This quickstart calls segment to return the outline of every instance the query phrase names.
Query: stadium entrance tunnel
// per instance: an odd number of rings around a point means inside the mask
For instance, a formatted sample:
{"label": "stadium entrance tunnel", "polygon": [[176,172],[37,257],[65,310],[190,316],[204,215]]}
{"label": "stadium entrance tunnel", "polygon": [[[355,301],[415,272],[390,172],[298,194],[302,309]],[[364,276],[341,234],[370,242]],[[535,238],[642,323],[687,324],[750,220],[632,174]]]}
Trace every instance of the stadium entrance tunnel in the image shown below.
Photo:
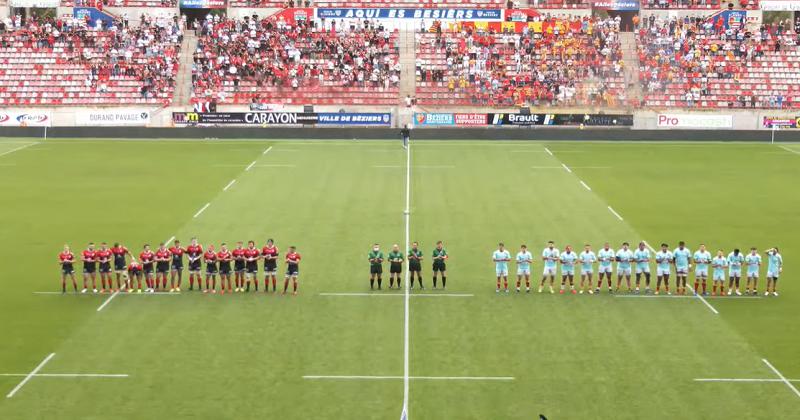
{"label": "stadium entrance tunnel", "polygon": [[633,22],[633,17],[640,13],[637,11],[616,11],[610,10],[606,13],[608,13],[609,18],[616,18],[618,15],[620,18],[620,30],[624,32],[631,32],[635,30],[635,26]]}
{"label": "stadium entrance tunnel", "polygon": [[221,15],[221,16],[225,14],[224,9],[196,8],[180,8],[180,15],[186,15],[187,19],[187,28],[194,28],[194,22],[197,20],[198,24],[206,20],[208,16]]}

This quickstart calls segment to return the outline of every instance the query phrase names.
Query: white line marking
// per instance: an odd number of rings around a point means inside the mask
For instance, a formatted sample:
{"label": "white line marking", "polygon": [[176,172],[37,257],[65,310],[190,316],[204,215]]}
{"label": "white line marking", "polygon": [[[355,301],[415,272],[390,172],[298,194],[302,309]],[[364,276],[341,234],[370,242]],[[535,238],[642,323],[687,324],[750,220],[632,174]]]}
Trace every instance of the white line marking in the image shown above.
{"label": "white line marking", "polygon": [[[618,295],[614,295],[615,298],[664,298],[687,299],[693,299],[697,297],[693,295]],[[720,296],[716,297],[712,296],[708,296],[709,299],[718,299],[739,300],[743,299],[747,300],[758,299],[762,299],[762,297],[756,296]]]}
{"label": "white line marking", "polygon": [[545,147],[544,149],[550,156],[554,156],[552,152],[551,152],[549,148]]}
{"label": "white line marking", "polygon": [[[404,369],[403,380],[404,384],[403,403],[401,417],[403,420],[407,420],[410,418],[408,409],[409,405],[410,372],[409,348],[410,332],[410,298],[409,271],[407,266],[404,275]],[[410,210],[411,188],[411,142],[408,142],[406,149],[406,192],[404,213],[405,229],[405,249],[410,249]]]}
{"label": "white line marking", "polygon": [[199,216],[209,207],[211,203],[209,202],[210,203],[206,203],[199,211],[194,214],[193,218],[197,218]]}
{"label": "white line marking", "polygon": [[[413,167],[416,169],[451,169],[456,167],[453,165],[417,165]],[[372,168],[404,168],[404,166],[400,165],[373,165]]]}
{"label": "white line marking", "polygon": [[[319,296],[330,296],[353,297],[390,297],[405,296],[405,293],[350,293],[344,292],[342,293],[319,293]],[[410,297],[473,297],[473,294],[449,293],[431,293],[427,294],[410,294]]]}
{"label": "white line marking", "polygon": [[303,379],[314,380],[326,379],[333,380],[397,380],[401,379],[420,380],[435,380],[456,381],[460,380],[469,381],[514,381],[516,377],[486,376],[407,376],[380,376],[358,375],[307,375],[302,377]]}
{"label": "white line marking", "polygon": [[172,236],[165,242],[165,246],[169,246],[172,242],[173,241],[175,240],[175,236],[174,235]]}
{"label": "white line marking", "polygon": [[298,165],[292,164],[258,164],[260,165],[255,165],[255,167],[295,167]]}
{"label": "white line marking", "polygon": [[223,191],[227,191],[236,181],[236,179],[232,179],[223,189]]}
{"label": "white line marking", "polygon": [[2,153],[0,153],[0,157],[2,157],[20,150],[30,147],[34,145],[39,144],[39,142],[33,142],[35,143],[31,143],[18,147]]}
{"label": "white line marking", "polygon": [[[772,379],[750,378],[695,378],[694,381],[699,382],[785,382],[781,379]],[[790,382],[800,382],[800,379],[786,379]]]}
{"label": "white line marking", "polygon": [[607,207],[609,210],[611,212],[621,221],[625,220],[610,206],[607,206]]}
{"label": "white line marking", "polygon": [[[573,166],[572,169],[609,169],[612,167],[608,166]],[[532,166],[529,168],[534,169],[564,169],[564,166]]]}
{"label": "white line marking", "polygon": [[254,161],[249,164],[246,168],[245,171],[249,171],[256,163],[255,159]]}
{"label": "white line marking", "polygon": [[593,191],[591,189],[584,181],[580,180],[581,185],[586,189],[589,191]]}
{"label": "white line marking", "polygon": [[762,360],[780,379],[783,382],[799,397],[800,397],[800,391],[787,379],[766,359],[762,359]]}
{"label": "white line marking", "polygon": [[[66,293],[54,291],[36,291],[32,294],[41,295],[62,295],[66,296],[70,295],[91,296],[106,296],[102,294],[86,293],[88,294],[74,293]],[[160,295],[178,295],[184,292],[162,292],[144,293],[140,293],[120,292],[120,296],[137,296]]]}
{"label": "white line marking", "polygon": [[116,291],[110,295],[97,309],[97,313],[103,310],[120,292]]}
{"label": "white line marking", "polygon": [[800,155],[800,152],[797,151],[786,146],[780,145],[779,147],[784,150],[791,152],[791,153]]}
{"label": "white line marking", "polygon": [[51,353],[38,365],[37,365],[35,369],[25,376],[23,380],[14,388],[7,394],[6,398],[12,398],[26,383],[44,367],[44,365],[48,363],[55,355],[55,353]]}
{"label": "white line marking", "polygon": [[[36,377],[48,377],[67,378],[71,378],[75,377],[79,378],[84,377],[117,378],[126,378],[130,376],[127,374],[99,374],[87,373],[83,374],[63,373],[53,373],[49,374],[35,374],[31,376]],[[27,374],[21,374],[1,373],[0,377],[16,377],[27,376]]]}
{"label": "white line marking", "polygon": [[569,173],[572,173],[572,171],[568,166],[563,163],[561,164],[564,169]]}
{"label": "white line marking", "polygon": [[268,153],[272,150],[273,146],[271,146],[269,147],[262,152],[262,155],[266,155]]}

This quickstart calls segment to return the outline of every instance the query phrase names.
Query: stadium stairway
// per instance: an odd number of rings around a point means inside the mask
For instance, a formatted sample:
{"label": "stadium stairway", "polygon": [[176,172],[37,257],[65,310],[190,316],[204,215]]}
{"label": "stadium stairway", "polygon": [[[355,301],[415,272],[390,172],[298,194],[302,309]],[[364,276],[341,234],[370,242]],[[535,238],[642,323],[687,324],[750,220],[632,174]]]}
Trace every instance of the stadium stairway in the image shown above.
{"label": "stadium stairway", "polygon": [[[413,27],[405,27],[400,30],[398,38],[399,63],[401,67],[399,97],[401,104],[405,104],[405,98],[408,96],[414,97],[416,90],[415,70],[416,62],[415,33]],[[398,124],[404,125],[412,122],[413,112],[413,108],[407,108],[404,105],[398,108]]]}
{"label": "stadium stairway", "polygon": [[636,39],[634,32],[620,32],[620,47],[623,55],[626,90],[627,101],[639,103],[643,100],[643,91],[639,82],[639,71],[640,65],[637,52]]}
{"label": "stadium stairway", "polygon": [[192,75],[193,53],[197,50],[198,41],[194,31],[185,31],[183,41],[181,46],[180,65],[176,82],[175,94],[173,104],[180,106],[188,106],[190,102],[192,90]]}

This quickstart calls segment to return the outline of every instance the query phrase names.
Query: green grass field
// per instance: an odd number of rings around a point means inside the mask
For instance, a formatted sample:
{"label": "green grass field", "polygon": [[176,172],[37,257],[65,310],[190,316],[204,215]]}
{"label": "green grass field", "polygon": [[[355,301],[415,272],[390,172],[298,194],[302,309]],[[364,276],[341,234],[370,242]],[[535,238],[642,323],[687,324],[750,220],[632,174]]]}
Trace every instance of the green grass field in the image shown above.
{"label": "green grass field", "polygon": [[[301,142],[221,141],[1,140],[0,145],[0,220],[0,316],[0,391],[14,396],[0,399],[1,419],[224,419],[375,419],[400,418],[404,392],[404,296],[395,290],[348,296],[328,294],[369,293],[367,253],[373,241],[387,247],[404,241],[405,153],[396,142],[361,141]],[[410,232],[426,254],[425,283],[430,286],[430,253],[436,240],[443,240],[450,255],[447,291],[414,292],[409,303],[410,418],[421,419],[532,419],[543,413],[550,419],[649,419],[796,418],[800,412],[800,396],[761,359],[767,359],[787,380],[800,380],[798,307],[800,295],[793,266],[800,249],[796,226],[800,195],[792,180],[800,176],[800,145],[686,143],[488,142],[416,142],[412,149]],[[532,273],[538,283],[541,250],[551,238],[558,246],[630,242],[708,244],[709,250],[780,246],[786,264],[777,298],[678,298],[620,298],[613,295],[496,294],[491,253],[502,240],[514,254],[526,242],[536,258]],[[40,294],[61,290],[56,256],[65,242],[78,252],[90,241],[121,241],[138,254],[143,243],[156,244],[173,236],[185,242],[196,234],[203,244],[275,238],[281,251],[294,244],[303,256],[299,297],[258,293],[215,296],[195,292],[176,295],[108,295]],[[696,378],[767,379],[753,382],[696,382]],[[371,379],[307,379],[303,376],[379,376]],[[127,377],[81,377],[72,374],[121,374]],[[33,377],[28,375],[51,353],[55,353]]]}

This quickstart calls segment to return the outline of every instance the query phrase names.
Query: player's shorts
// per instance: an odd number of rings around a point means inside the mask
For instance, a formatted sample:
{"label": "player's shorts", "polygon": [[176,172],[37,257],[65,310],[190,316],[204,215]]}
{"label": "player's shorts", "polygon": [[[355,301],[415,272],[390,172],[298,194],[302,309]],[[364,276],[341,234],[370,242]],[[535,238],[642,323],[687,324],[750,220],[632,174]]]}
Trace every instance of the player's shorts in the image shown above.
{"label": "player's shorts", "polygon": [[650,267],[648,266],[637,266],[634,273],[639,274],[645,273],[649,274],[650,272]]}
{"label": "player's shorts", "polygon": [[156,269],[157,273],[162,274],[166,274],[169,270],[169,263],[167,262],[158,262],[157,265]]}
{"label": "player's shorts", "polygon": [[141,268],[135,268],[131,269],[128,269],[128,272],[130,276],[136,276],[141,275],[142,271]]}
{"label": "player's shorts", "polygon": [[632,272],[632,271],[631,267],[622,267],[618,266],[617,269],[617,274],[619,275],[623,275],[630,276]]}
{"label": "player's shorts", "polygon": [[118,272],[122,272],[126,270],[127,268],[124,259],[122,260],[115,260],[114,265],[114,270]]}
{"label": "player's shorts", "polygon": [[189,272],[193,272],[196,273],[201,271],[201,264],[200,260],[195,260],[197,261],[190,262],[189,265]]}
{"label": "player's shorts", "polygon": [[747,277],[758,278],[759,276],[759,271],[757,270],[752,270],[748,269],[747,273]]}
{"label": "player's shorts", "polygon": [[231,267],[229,263],[221,263],[219,269],[219,273],[222,275],[229,275],[231,271]]}
{"label": "player's shorts", "polygon": [[154,270],[153,265],[154,264],[144,264],[143,267],[143,272],[147,275],[148,275],[152,274]]}
{"label": "player's shorts", "polygon": [[207,264],[206,267],[206,274],[212,275],[210,274],[217,274],[218,270],[216,264]]}
{"label": "player's shorts", "polygon": [[62,264],[62,273],[66,275],[69,275],[74,274],[74,266],[71,264]]}
{"label": "player's shorts", "polygon": [[556,274],[556,267],[554,266],[551,267],[545,266],[543,268],[543,275],[546,276],[555,276]]}
{"label": "player's shorts", "polygon": [[181,260],[173,260],[171,264],[171,270],[174,271],[182,271],[183,269],[183,261]]}
{"label": "player's shorts", "polygon": [[286,275],[287,277],[294,276],[294,277],[298,276],[299,272],[299,266],[296,264],[288,264],[287,267]]}
{"label": "player's shorts", "polygon": [[496,274],[498,277],[505,276],[507,277],[508,275],[508,269],[506,268],[499,268],[501,269],[496,269]]}
{"label": "player's shorts", "polygon": [[96,264],[94,263],[85,263],[83,266],[83,273],[88,274],[95,273],[96,271]]}
{"label": "player's shorts", "polygon": [[530,268],[518,268],[517,271],[517,275],[524,275],[528,276],[532,273],[531,272]]}
{"label": "player's shorts", "polygon": [[569,275],[574,276],[575,272],[575,268],[573,267],[568,268],[562,266],[561,270],[562,276],[564,276]]}
{"label": "player's shorts", "polygon": [[718,273],[719,272],[714,272],[713,277],[713,281],[724,281],[725,279],[725,274],[724,272]]}
{"label": "player's shorts", "polygon": [[613,271],[612,265],[610,264],[606,266],[600,265],[598,268],[598,273],[606,273],[611,274]]}
{"label": "player's shorts", "polygon": [[100,263],[99,266],[99,272],[102,273],[110,273],[111,271],[111,264],[110,262],[106,262],[104,263]]}
{"label": "player's shorts", "polygon": [[589,275],[589,276],[593,274],[593,269],[591,268],[581,268],[580,272],[582,276],[583,275]]}
{"label": "player's shorts", "polygon": [[276,260],[265,260],[264,265],[264,269],[265,273],[269,273],[272,274],[276,272],[277,270],[277,264]]}
{"label": "player's shorts", "polygon": [[382,265],[370,265],[370,274],[382,274],[383,270],[383,269]]}
{"label": "player's shorts", "polygon": [[696,269],[695,274],[696,277],[708,278],[708,270],[707,268],[705,269]]}
{"label": "player's shorts", "polygon": [[409,272],[421,272],[422,268],[421,269],[421,264],[417,261],[413,262],[410,262],[409,265]]}
{"label": "player's shorts", "polygon": [[729,269],[729,277],[735,277],[740,278],[742,274],[742,272],[740,268],[738,269]]}
{"label": "player's shorts", "polygon": [[779,270],[768,270],[767,273],[767,278],[778,278],[780,274]]}
{"label": "player's shorts", "polygon": [[234,271],[238,273],[241,273],[245,271],[245,265],[244,261],[235,261],[234,264]]}
{"label": "player's shorts", "polygon": [[247,263],[246,266],[246,273],[251,274],[256,274],[258,271],[258,267],[257,263],[253,262],[251,263]]}
{"label": "player's shorts", "polygon": [[679,276],[684,276],[688,275],[688,271],[689,271],[688,267],[678,266],[676,268],[676,275]]}
{"label": "player's shorts", "polygon": [[441,262],[434,262],[432,266],[433,271],[435,272],[437,271],[442,272],[446,271],[446,265],[445,263],[440,261]]}
{"label": "player's shorts", "polygon": [[402,263],[391,263],[390,266],[390,273],[395,273],[397,274],[402,273]]}
{"label": "player's shorts", "polygon": [[657,276],[661,277],[670,275],[670,268],[664,268],[658,267],[657,270]]}

